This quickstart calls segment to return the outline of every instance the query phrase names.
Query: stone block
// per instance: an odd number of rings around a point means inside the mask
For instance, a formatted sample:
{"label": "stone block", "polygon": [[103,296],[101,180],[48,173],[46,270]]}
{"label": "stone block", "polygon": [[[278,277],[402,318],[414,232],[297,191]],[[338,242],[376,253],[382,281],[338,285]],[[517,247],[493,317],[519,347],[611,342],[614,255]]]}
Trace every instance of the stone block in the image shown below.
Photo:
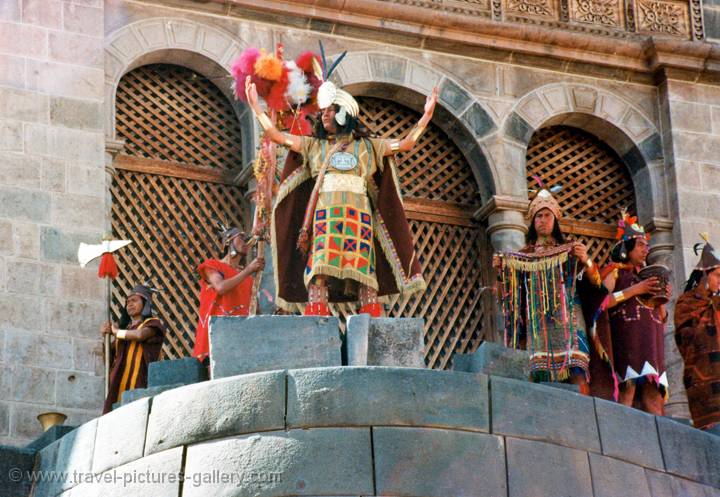
{"label": "stone block", "polygon": [[520,115],[515,112],[513,112],[508,119],[505,126],[505,133],[516,140],[520,143],[525,144],[529,142],[534,132],[534,130]]}
{"label": "stone block", "polygon": [[527,382],[497,377],[491,377],[492,433],[547,441],[588,451],[600,452],[600,442],[595,417],[593,398]]}
{"label": "stone block", "polygon": [[442,371],[399,368],[365,368],[343,367],[297,370],[288,372],[287,427],[397,425],[451,428],[473,431],[489,431],[487,376]]}
{"label": "stone block", "polygon": [[[152,453],[181,445],[195,443],[206,440],[247,433],[283,429],[285,424],[286,381],[284,372],[272,372],[247,375],[191,385],[162,393],[153,399],[153,406],[148,423],[146,453]],[[177,416],[180,411],[183,415]]]}
{"label": "stone block", "polygon": [[26,223],[16,222],[13,226],[13,241],[15,254],[19,257],[30,259],[38,259],[40,252],[39,248],[40,244],[39,227],[36,223]]}
{"label": "stone block", "polygon": [[426,66],[410,62],[408,72],[409,72],[408,81],[411,85],[427,94],[429,94],[432,90],[439,82],[441,78],[441,74],[434,70]]}
{"label": "stone block", "polygon": [[0,3],[0,20],[16,22],[20,22],[22,17],[21,0],[5,0]]}
{"label": "stone block", "polygon": [[96,270],[89,267],[83,268],[76,266],[63,265],[61,269],[60,289],[60,293],[69,299],[86,300],[100,302],[104,301],[105,287],[105,281],[98,278]]}
{"label": "stone block", "polygon": [[508,497],[554,496],[593,497],[593,491],[587,453],[580,451],[542,442],[510,438],[506,438],[508,478]]}
{"label": "stone block", "polygon": [[33,469],[35,456],[35,451],[30,449],[11,447],[0,445],[0,497],[23,497],[29,495],[31,484],[30,473]]}
{"label": "stone block", "polygon": [[695,481],[720,488],[720,438],[696,429],[662,417],[657,417],[659,437],[667,472]]}
{"label": "stone block", "polygon": [[12,380],[11,384],[12,388],[10,399],[15,401],[41,403],[53,404],[55,401],[55,384],[56,370],[27,367],[23,365],[18,365],[10,369],[12,376]]}
{"label": "stone block", "polygon": [[[104,82],[104,71],[99,68],[93,68],[38,60],[27,59],[27,89],[52,95],[99,100],[103,98]],[[60,142],[58,146],[67,147],[69,145]],[[102,27],[102,20],[99,26]]]}
{"label": "stone block", "polygon": [[26,24],[31,24],[55,30],[61,29],[62,11],[62,3],[58,0],[23,0],[22,17],[22,22]]}
{"label": "stone block", "polygon": [[374,80],[394,82],[401,84],[405,83],[407,68],[407,61],[396,57],[378,54],[370,54],[369,57],[370,66]]}
{"label": "stone block", "polygon": [[210,324],[211,375],[213,379],[254,372],[296,368],[341,366],[339,327],[338,321],[335,317],[287,316],[262,316],[246,317],[213,317]]}
{"label": "stone block", "polygon": [[0,216],[17,220],[38,222],[41,223],[48,223],[50,219],[49,213],[50,203],[50,195],[46,192],[22,190],[10,187],[0,187]]}
{"label": "stone block", "polygon": [[[46,30],[39,27],[24,24],[5,22],[0,22],[0,52],[26,57],[41,58],[45,57],[47,53],[47,34]],[[4,100],[4,96],[0,96],[0,101]]]}
{"label": "stone block", "polygon": [[[370,428],[323,428],[321,429],[278,431],[191,445],[187,448],[185,468],[185,476],[191,481],[184,484],[183,497],[204,497],[208,495],[253,495],[257,497],[268,497],[278,495],[373,495],[373,473]],[[233,480],[209,482],[201,485],[188,484],[202,477],[209,467],[226,474],[237,473]]]}
{"label": "stone block", "polygon": [[[41,183],[42,159],[35,157],[29,157],[20,155],[8,154],[3,157],[3,185],[25,188],[35,188],[40,189]],[[19,141],[15,143],[22,149],[22,133],[19,127],[17,137]]]}
{"label": "stone block", "polygon": [[470,105],[472,98],[467,92],[454,82],[451,80],[446,78],[441,82],[439,99],[454,113],[459,113],[464,110]]}
{"label": "stone block", "polygon": [[[103,402],[104,398],[104,378],[102,377],[80,372],[62,372],[57,374],[56,383],[56,401],[59,406],[87,409],[99,409]],[[70,353],[69,360],[72,361],[72,353]]]}
{"label": "stone block", "polygon": [[[92,468],[92,473],[101,473],[109,469],[114,468],[143,457],[145,437],[151,400],[146,398],[122,407],[100,417],[97,422],[97,433]],[[175,411],[174,415],[178,415],[181,411]]]}
{"label": "stone block", "polygon": [[75,338],[98,340],[100,336],[99,331],[101,322],[107,320],[107,316],[105,310],[105,304],[98,302],[83,302],[63,300],[55,300],[48,303],[48,317],[47,328],[50,333],[67,336]]}
{"label": "stone block", "polygon": [[137,400],[153,397],[165,391],[180,387],[185,385],[178,384],[176,385],[167,385],[145,388],[138,388],[125,391],[122,396],[121,401],[113,405],[113,409],[117,408],[121,405],[125,405],[136,401]]}
{"label": "stone block", "polygon": [[[23,124],[19,121],[4,120],[0,122],[0,151],[5,152],[23,152]],[[6,156],[10,163],[8,168],[12,168],[13,164],[17,164],[20,160],[16,159],[12,156]],[[3,182],[14,182],[16,179],[8,175],[3,175]],[[2,58],[0,55],[0,71],[2,71]],[[21,175],[20,179],[22,180],[24,171],[20,171]],[[0,84],[2,84],[2,78],[0,78]]]}
{"label": "stone block", "polygon": [[102,46],[97,39],[73,33],[54,31],[50,31],[48,35],[48,55],[50,60],[61,62],[77,64],[98,68],[103,68],[103,51]]}
{"label": "stone block", "polygon": [[[85,477],[85,482],[72,489],[70,497],[145,497],[149,496],[158,497],[176,497],[180,495],[183,453],[183,448],[176,448],[143,458],[116,468],[111,471],[97,475],[89,482]],[[192,482],[186,482],[186,487]]]}
{"label": "stone block", "polygon": [[476,102],[475,101],[461,117],[462,121],[467,125],[475,137],[475,138],[480,139],[492,131],[495,127],[492,119],[487,112],[483,109],[481,105]]}
{"label": "stone block", "polygon": [[[91,472],[97,427],[97,418],[77,428],[66,435],[58,441],[59,445],[55,467],[55,471],[73,473],[73,472],[84,473],[89,473]],[[60,482],[59,489],[64,490],[74,487],[80,482],[75,479],[70,478],[64,482]]]}
{"label": "stone block", "polygon": [[59,281],[59,268],[56,266],[34,262],[14,261],[7,267],[7,287],[8,291],[19,294],[24,294],[48,296],[52,296],[57,292]]}
{"label": "stone block", "polygon": [[64,161],[56,160],[44,156],[43,161],[42,180],[43,190],[61,193],[65,191],[65,170],[66,166]]}
{"label": "stone block", "polygon": [[563,390],[568,392],[579,393],[579,386],[573,384],[547,381],[543,381],[538,383],[540,385],[552,388]]}
{"label": "stone block", "polygon": [[[35,461],[34,470],[42,474],[47,474],[50,472],[55,471],[61,439],[51,443],[37,452]],[[53,497],[61,492],[61,483],[57,481],[52,481],[52,479],[39,479],[34,486],[33,497]]]}
{"label": "stone block", "polygon": [[488,375],[511,378],[522,380],[527,380],[530,376],[529,355],[527,351],[508,348],[496,343],[486,341],[482,343],[474,354],[455,355],[453,359],[454,369],[458,371],[481,373]]}
{"label": "stone block", "polygon": [[[662,455],[654,416],[613,402],[595,399],[595,406],[603,454],[653,469],[664,470]],[[633,433],[630,438],[629,433]]]}
{"label": "stone block", "polygon": [[51,97],[49,102],[50,120],[50,124],[74,128],[98,130],[102,129],[102,106],[100,102],[96,102],[62,97]]}
{"label": "stone block", "polygon": [[670,112],[673,128],[681,130],[704,133],[708,132],[708,125],[711,121],[711,107],[703,104],[694,103],[679,101],[672,101],[670,107]]}
{"label": "stone block", "polygon": [[438,429],[374,427],[372,431],[377,495],[451,495],[457,497],[483,495],[498,497],[507,495],[505,458],[503,438],[490,435]]}
{"label": "stone block", "polygon": [[589,457],[594,493],[594,497],[623,497],[627,496],[640,497],[653,497],[650,492],[643,468],[638,466],[614,459],[591,453]]}
{"label": "stone block", "polygon": [[55,194],[51,206],[51,218],[54,225],[64,225],[77,229],[96,230],[103,228],[105,220],[105,198],[98,196],[94,196],[71,194]]}
{"label": "stone block", "polygon": [[61,262],[71,264],[77,264],[77,252],[79,244],[83,242],[90,244],[97,243],[100,238],[100,232],[94,233],[84,233],[71,231],[52,226],[53,227],[44,226],[40,228],[40,244],[42,248],[42,256],[44,260],[55,262]]}
{"label": "stone block", "polygon": [[49,115],[49,102],[47,96],[42,95],[18,89],[8,88],[0,88],[0,118],[8,119],[26,122],[47,123]]}
{"label": "stone block", "polygon": [[98,167],[88,167],[72,165],[68,165],[66,170],[67,186],[66,193],[100,198],[104,201],[108,187],[105,181],[106,177]]}
{"label": "stone block", "polygon": [[12,232],[13,234],[13,227],[12,223],[8,221],[4,221],[0,220],[0,255],[14,255],[14,246]]}
{"label": "stone block", "polygon": [[103,8],[88,7],[80,5],[63,3],[63,27],[65,31],[75,32],[90,36],[101,37],[103,34],[104,25],[103,12]]}
{"label": "stone block", "polygon": [[355,366],[383,366],[424,368],[424,320],[420,318],[383,318],[371,319],[367,313],[348,317],[346,339],[348,354],[348,365]]}
{"label": "stone block", "polygon": [[148,364],[148,386],[151,387],[167,385],[189,385],[207,380],[207,368],[201,364],[198,360],[192,357],[178,359],[157,361]]}
{"label": "stone block", "polygon": [[[9,405],[6,403],[0,403],[0,436],[5,436],[9,435],[10,430],[10,426]],[[3,375],[7,373],[8,369],[2,368]],[[3,399],[8,398],[6,397],[2,397]]]}
{"label": "stone block", "polygon": [[646,476],[652,497],[716,497],[720,496],[720,490],[684,479],[672,476],[668,474],[646,470]]}
{"label": "stone block", "polygon": [[[72,348],[70,340],[64,337],[56,337],[16,331],[6,331],[6,349],[13,352],[7,356],[8,364],[17,364],[26,367],[50,367],[61,369],[72,369]],[[4,314],[5,308],[0,299],[0,315]],[[17,310],[12,307],[8,310]]]}
{"label": "stone block", "polygon": [[39,451],[60,439],[67,434],[77,428],[76,426],[60,425],[56,425],[51,427],[46,431],[42,435],[25,447],[34,451]]}

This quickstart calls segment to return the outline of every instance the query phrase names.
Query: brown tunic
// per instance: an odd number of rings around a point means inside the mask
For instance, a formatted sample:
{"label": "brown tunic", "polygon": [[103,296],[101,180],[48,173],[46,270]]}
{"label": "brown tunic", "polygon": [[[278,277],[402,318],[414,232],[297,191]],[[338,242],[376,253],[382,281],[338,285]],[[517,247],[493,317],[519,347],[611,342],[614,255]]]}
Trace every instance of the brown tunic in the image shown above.
{"label": "brown tunic", "polygon": [[[644,378],[655,383],[662,392],[666,393],[668,384],[664,361],[664,324],[661,318],[659,309],[643,305],[637,298],[633,297],[617,305],[609,310],[609,319],[612,336],[612,355],[614,362],[615,370],[619,376],[620,382],[633,381]],[[615,292],[626,289],[641,281],[634,270],[622,268],[618,270],[618,275],[615,286]]]}
{"label": "brown tunic", "polygon": [[699,428],[709,428],[720,422],[720,337],[717,332],[720,321],[720,296],[710,296],[703,279],[696,288],[685,293],[679,298],[675,308],[675,339],[684,360],[684,382],[694,425]]}
{"label": "brown tunic", "polygon": [[157,318],[152,317],[134,325],[130,325],[127,329],[152,328],[156,333],[144,341],[116,339],[115,344],[114,358],[111,369],[108,393],[103,409],[103,414],[110,412],[113,404],[119,401],[125,391],[137,388],[145,388],[147,384],[148,363],[156,361],[159,357],[162,346],[165,330],[163,323]]}

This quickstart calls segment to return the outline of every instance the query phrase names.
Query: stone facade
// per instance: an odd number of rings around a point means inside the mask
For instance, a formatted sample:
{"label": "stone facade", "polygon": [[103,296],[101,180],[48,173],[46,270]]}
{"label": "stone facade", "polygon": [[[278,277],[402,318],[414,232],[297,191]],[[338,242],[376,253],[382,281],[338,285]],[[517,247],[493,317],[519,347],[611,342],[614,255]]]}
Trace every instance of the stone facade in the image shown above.
{"label": "stone facade", "polygon": [[78,425],[98,415],[103,394],[102,363],[98,326],[105,313],[104,285],[97,279],[94,269],[80,269],[75,254],[79,242],[97,243],[105,228],[106,183],[103,158],[105,139],[102,126],[104,69],[103,40],[104,1],[100,0],[67,1],[7,0],[0,2],[0,443],[19,445],[36,438],[41,431],[35,415],[56,409],[68,414],[70,424]]}
{"label": "stone facade", "polygon": [[[496,249],[519,246],[525,233],[525,149],[534,131],[550,124],[568,124],[590,131],[608,143],[625,161],[635,182],[640,220],[655,230],[652,259],[667,261],[675,270],[677,288],[696,258],[690,250],[698,231],[707,231],[720,242],[717,208],[720,192],[720,92],[716,41],[720,41],[720,4],[714,1],[696,2],[654,2],[682,8],[679,34],[664,26],[648,24],[639,12],[644,2],[510,1],[438,2],[350,2],[357,24],[342,23],[339,13],[326,8],[309,9],[305,0],[285,3],[230,0],[199,2],[187,0],[3,0],[0,9],[0,312],[0,443],[23,444],[40,434],[34,418],[40,411],[63,410],[76,425],[98,413],[103,393],[98,325],[105,315],[104,288],[92,269],[79,269],[74,258],[78,242],[96,242],[106,229],[112,154],[120,148],[114,128],[114,99],[118,81],[127,72],[143,64],[162,62],[181,64],[220,82],[228,81],[231,62],[247,46],[269,47],[283,42],[288,58],[323,41],[330,55],[350,50],[336,76],[354,94],[389,98],[417,110],[434,84],[442,89],[435,122],[461,147],[476,178],[485,207],[477,213]],[[686,415],[681,382],[681,362],[667,331],[672,390],[669,412]],[[241,114],[247,158],[255,152],[257,129],[247,112]],[[230,96],[230,86],[217,83]]]}

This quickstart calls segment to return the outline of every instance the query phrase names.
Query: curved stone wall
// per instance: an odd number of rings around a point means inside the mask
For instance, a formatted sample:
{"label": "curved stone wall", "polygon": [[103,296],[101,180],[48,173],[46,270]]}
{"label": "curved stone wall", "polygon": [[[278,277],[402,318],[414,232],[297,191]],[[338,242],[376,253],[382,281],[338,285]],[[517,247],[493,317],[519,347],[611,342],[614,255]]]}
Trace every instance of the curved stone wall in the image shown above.
{"label": "curved stone wall", "polygon": [[243,375],[178,388],[132,403],[84,425],[37,453],[36,469],[44,480],[36,483],[34,497],[147,496],[153,497],[326,495],[331,496],[377,496],[600,497],[720,496],[720,438],[678,423],[564,390],[509,379],[468,373],[405,368],[339,367],[280,371]]}

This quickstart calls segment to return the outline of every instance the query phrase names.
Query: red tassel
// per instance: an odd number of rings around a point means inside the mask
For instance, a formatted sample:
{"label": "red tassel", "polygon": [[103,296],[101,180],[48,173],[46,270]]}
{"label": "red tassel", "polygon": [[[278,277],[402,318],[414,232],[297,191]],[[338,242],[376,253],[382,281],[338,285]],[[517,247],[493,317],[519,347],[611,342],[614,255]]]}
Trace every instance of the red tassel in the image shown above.
{"label": "red tassel", "polygon": [[117,278],[119,273],[118,268],[113,256],[111,252],[107,252],[102,255],[100,263],[98,270],[98,277],[103,278],[108,278],[113,279]]}

